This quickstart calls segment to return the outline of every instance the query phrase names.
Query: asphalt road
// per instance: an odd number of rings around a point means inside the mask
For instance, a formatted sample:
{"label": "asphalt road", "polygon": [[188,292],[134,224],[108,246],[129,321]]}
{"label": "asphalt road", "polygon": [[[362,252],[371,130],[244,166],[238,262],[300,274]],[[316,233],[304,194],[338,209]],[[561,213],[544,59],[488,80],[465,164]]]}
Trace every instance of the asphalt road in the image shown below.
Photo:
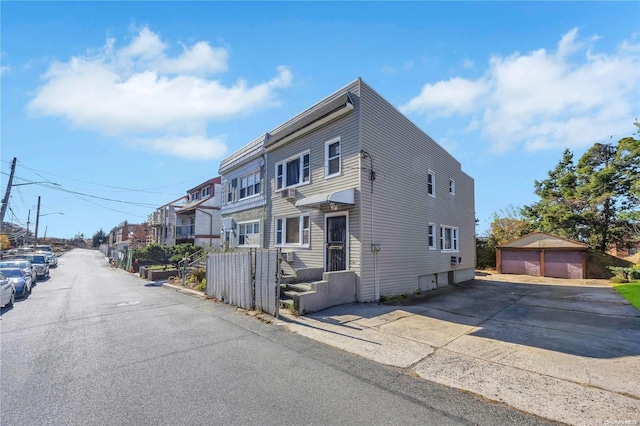
{"label": "asphalt road", "polygon": [[272,425],[353,425],[544,424],[543,420],[500,405],[488,403],[471,395],[417,378],[399,369],[384,366],[321,344],[238,312],[231,306],[218,304],[152,285],[124,271],[112,269],[98,251],[76,249],[61,257],[49,280],[39,282],[30,297],[18,301],[12,309],[2,309],[0,343],[1,425],[220,425],[249,424]]}

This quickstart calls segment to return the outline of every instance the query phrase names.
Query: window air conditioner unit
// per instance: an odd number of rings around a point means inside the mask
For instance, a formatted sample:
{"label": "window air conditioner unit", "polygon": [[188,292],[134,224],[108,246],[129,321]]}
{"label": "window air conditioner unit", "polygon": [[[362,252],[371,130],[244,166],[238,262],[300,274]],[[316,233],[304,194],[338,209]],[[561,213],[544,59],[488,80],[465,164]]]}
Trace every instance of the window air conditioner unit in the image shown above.
{"label": "window air conditioner unit", "polygon": [[[458,265],[459,263],[458,259],[459,259],[457,256],[451,256],[451,265]],[[461,260],[461,257],[460,259]]]}
{"label": "window air conditioner unit", "polygon": [[281,255],[281,260],[286,262],[289,263],[293,262],[293,252],[282,252]]}
{"label": "window air conditioner unit", "polygon": [[288,188],[290,189],[285,189],[280,192],[280,194],[282,198],[291,199],[295,199],[296,197],[296,190],[293,188]]}

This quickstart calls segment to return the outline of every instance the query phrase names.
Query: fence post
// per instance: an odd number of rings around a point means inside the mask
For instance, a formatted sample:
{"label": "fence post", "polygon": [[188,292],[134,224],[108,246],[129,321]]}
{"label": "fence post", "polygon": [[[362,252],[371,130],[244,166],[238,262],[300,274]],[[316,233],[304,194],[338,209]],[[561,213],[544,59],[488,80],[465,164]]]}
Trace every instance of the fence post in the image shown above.
{"label": "fence post", "polygon": [[281,281],[280,266],[281,252],[281,248],[278,248],[276,254],[276,283],[277,287],[276,292],[275,311],[275,315],[276,319],[279,319],[280,301]]}

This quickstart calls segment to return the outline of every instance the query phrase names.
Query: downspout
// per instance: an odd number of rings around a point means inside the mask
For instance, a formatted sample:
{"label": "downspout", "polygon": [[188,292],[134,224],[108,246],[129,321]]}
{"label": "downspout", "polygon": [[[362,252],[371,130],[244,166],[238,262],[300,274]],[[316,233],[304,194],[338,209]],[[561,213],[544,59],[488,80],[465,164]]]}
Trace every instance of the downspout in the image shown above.
{"label": "downspout", "polygon": [[196,211],[199,211],[206,214],[210,217],[210,226],[209,239],[209,243],[210,251],[213,247],[212,246],[212,235],[213,219],[213,215],[197,207],[196,206]]}

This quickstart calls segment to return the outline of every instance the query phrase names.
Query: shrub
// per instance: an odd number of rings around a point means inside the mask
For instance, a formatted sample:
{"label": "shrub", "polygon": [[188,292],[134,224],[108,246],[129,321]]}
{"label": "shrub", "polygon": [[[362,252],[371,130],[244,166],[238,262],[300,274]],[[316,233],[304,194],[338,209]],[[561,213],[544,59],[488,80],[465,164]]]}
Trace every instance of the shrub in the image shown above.
{"label": "shrub", "polygon": [[631,267],[613,267],[611,266],[607,268],[614,274],[614,278],[619,278],[627,280],[632,280],[640,278],[640,269],[639,265],[635,265]]}
{"label": "shrub", "polygon": [[182,260],[183,258],[188,257],[200,250],[202,248],[189,243],[182,243],[184,244],[179,244],[173,247],[172,255],[169,259],[170,262],[176,264]]}
{"label": "shrub", "polygon": [[133,250],[133,258],[143,261],[148,261],[156,263],[166,263],[170,255],[170,248],[161,244],[157,243],[153,243],[148,246],[137,248]]}
{"label": "shrub", "polygon": [[199,284],[195,287],[196,289],[196,290],[204,292],[206,291],[206,278],[203,278]]}
{"label": "shrub", "polygon": [[628,283],[629,281],[628,279],[616,276],[615,276],[610,279],[610,280],[612,283],[619,284],[624,283]]}

